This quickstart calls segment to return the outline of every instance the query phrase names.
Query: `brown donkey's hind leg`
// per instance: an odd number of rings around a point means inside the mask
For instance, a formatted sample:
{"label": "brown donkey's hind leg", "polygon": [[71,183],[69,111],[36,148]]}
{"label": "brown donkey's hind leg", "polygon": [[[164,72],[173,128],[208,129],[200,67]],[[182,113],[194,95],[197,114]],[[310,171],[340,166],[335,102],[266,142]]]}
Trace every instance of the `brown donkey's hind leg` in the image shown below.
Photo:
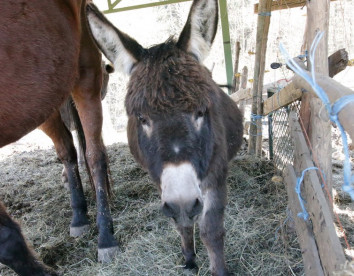
{"label": "brown donkey's hind leg", "polygon": [[8,266],[14,270],[18,275],[23,276],[31,275],[36,276],[53,276],[57,274],[38,261],[28,247],[21,232],[20,228],[17,223],[14,222],[6,212],[5,207],[0,203],[0,262]]}
{"label": "brown donkey's hind leg", "polygon": [[76,150],[74,146],[72,136],[70,132],[66,127],[63,122],[58,111],[55,111],[47,121],[40,126],[40,129],[44,131],[52,140],[55,146],[58,157],[61,159],[65,169],[70,191],[71,199],[71,206],[73,211],[73,215],[70,227],[70,235],[74,237],[78,237],[89,230],[89,221],[87,215],[87,206],[79,173]]}

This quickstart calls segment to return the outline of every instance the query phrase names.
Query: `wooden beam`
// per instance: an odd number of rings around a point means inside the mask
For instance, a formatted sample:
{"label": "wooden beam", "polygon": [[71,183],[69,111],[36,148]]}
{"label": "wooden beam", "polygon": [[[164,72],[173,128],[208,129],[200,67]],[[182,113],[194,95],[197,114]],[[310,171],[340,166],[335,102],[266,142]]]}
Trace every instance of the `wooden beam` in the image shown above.
{"label": "wooden beam", "polygon": [[[262,100],[263,82],[265,66],[265,61],[269,28],[270,23],[271,0],[260,0],[259,13],[258,17],[257,26],[256,49],[255,65],[254,69],[253,96],[251,112],[256,115],[262,115]],[[262,151],[262,124],[261,120],[257,120],[252,124],[250,126],[250,131],[248,151],[249,155],[255,155],[261,157]]]}
{"label": "wooden beam", "polygon": [[324,275],[316,243],[312,229],[312,227],[309,221],[306,222],[301,218],[296,215],[302,211],[301,206],[300,206],[297,194],[295,191],[297,180],[293,166],[288,165],[284,173],[284,178],[286,183],[288,196],[288,204],[290,208],[295,225],[297,235],[301,250],[305,272],[305,275],[311,275],[322,276]]}
{"label": "wooden beam", "polygon": [[[306,0],[281,0],[279,1],[272,1],[271,11],[281,10],[286,9],[300,7],[304,7],[306,4]],[[260,4],[255,4],[254,7],[254,13],[256,14],[258,13],[259,5]],[[329,0],[332,1],[337,1],[335,0]]]}
{"label": "wooden beam", "polygon": [[247,88],[245,89],[241,89],[230,95],[230,96],[236,103],[242,100],[247,100],[251,98],[252,97],[252,93],[251,88]]}
{"label": "wooden beam", "polygon": [[294,84],[290,83],[278,92],[264,101],[263,104],[263,116],[267,115],[271,112],[288,105],[296,100],[300,99],[302,97],[302,93],[301,89],[299,89],[295,88]]}
{"label": "wooden beam", "polygon": [[[344,86],[330,77],[320,74],[316,74],[316,81],[319,86],[325,91],[329,100],[332,104],[342,97],[348,95],[353,95],[354,91]],[[354,141],[354,125],[353,121],[354,115],[354,102],[350,102],[340,111],[338,115],[338,119],[353,141]],[[310,85],[302,78],[296,75],[293,79],[292,83],[294,83],[295,88],[301,89],[301,88],[311,92],[311,93],[315,93]]]}
{"label": "wooden beam", "polygon": [[[330,209],[322,190],[321,184],[315,170],[309,170],[306,174],[303,182],[301,186],[301,194],[306,203],[306,207],[310,217],[322,265],[325,275],[332,275],[334,271],[337,271],[346,261],[343,250],[338,237],[336,233]],[[297,115],[292,111],[289,115],[289,123],[295,147],[294,153],[295,157],[294,167],[299,175],[306,168],[314,167],[309,149],[308,148],[300,126],[298,122]]]}

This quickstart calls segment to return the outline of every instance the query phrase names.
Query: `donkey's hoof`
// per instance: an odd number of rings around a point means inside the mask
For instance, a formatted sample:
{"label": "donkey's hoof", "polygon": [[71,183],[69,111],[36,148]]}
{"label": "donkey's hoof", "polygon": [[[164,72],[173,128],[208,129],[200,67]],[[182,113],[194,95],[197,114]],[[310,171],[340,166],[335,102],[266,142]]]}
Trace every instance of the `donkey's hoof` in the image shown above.
{"label": "donkey's hoof", "polygon": [[100,249],[98,249],[98,261],[102,263],[106,263],[111,262],[114,258],[120,251],[119,247],[117,246],[113,247]]}
{"label": "donkey's hoof", "polygon": [[184,268],[189,270],[193,270],[194,269],[198,270],[198,265],[194,262],[196,261],[187,261],[185,264]]}
{"label": "donkey's hoof", "polygon": [[74,227],[70,226],[70,236],[75,238],[80,236],[89,231],[90,227],[91,226],[87,224],[87,225],[80,226],[78,227]]}

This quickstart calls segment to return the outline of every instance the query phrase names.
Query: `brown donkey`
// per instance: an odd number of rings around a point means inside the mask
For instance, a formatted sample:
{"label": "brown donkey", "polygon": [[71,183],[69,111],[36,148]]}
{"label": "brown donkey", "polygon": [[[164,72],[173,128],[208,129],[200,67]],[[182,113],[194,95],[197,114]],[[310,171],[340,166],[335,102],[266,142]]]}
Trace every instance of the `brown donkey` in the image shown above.
{"label": "brown donkey", "polygon": [[[88,227],[87,207],[77,169],[77,160],[71,135],[61,120],[59,112],[60,106],[71,93],[79,113],[86,139],[86,156],[95,188],[97,201],[98,255],[100,260],[107,261],[114,255],[119,246],[113,235],[113,226],[108,203],[109,184],[105,149],[101,138],[102,116],[100,91],[102,83],[101,55],[89,35],[85,17],[86,0],[14,0],[1,3],[0,30],[0,148],[15,141],[40,125],[55,143],[57,152],[63,163],[70,179],[71,201],[73,215],[70,227],[71,234],[75,236],[82,234]],[[26,244],[19,227],[6,212],[4,206],[0,203],[0,262],[9,266],[20,275],[56,275],[36,259]]]}
{"label": "brown donkey", "polygon": [[125,102],[128,116],[128,137],[130,149],[136,160],[148,171],[156,183],[161,196],[163,213],[174,220],[182,240],[182,251],[184,255],[186,268],[196,267],[193,243],[193,226],[195,222],[199,223],[201,238],[207,249],[210,261],[210,268],[213,275],[229,275],[224,261],[224,239],[225,231],[223,226],[224,212],[227,201],[227,193],[226,180],[229,160],[233,157],[241,145],[243,129],[241,114],[236,105],[213,81],[210,73],[201,63],[209,51],[216,33],[218,17],[218,0],[194,0],[187,22],[178,40],[170,39],[164,43],[144,50],[136,41],[114,27],[97,9],[94,5],[88,5],[87,15],[91,31],[100,49],[113,64],[131,75]]}

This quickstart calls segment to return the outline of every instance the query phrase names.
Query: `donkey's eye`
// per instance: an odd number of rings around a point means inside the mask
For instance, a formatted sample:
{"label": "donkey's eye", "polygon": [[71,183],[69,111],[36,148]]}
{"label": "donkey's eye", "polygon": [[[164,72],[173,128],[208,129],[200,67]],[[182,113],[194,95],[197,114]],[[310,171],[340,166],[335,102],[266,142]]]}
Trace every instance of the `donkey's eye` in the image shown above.
{"label": "donkey's eye", "polygon": [[200,110],[196,113],[196,117],[197,119],[203,117],[205,112],[204,112]]}
{"label": "donkey's eye", "polygon": [[140,120],[141,124],[147,124],[147,120],[142,114],[138,114],[138,117],[137,115],[139,122]]}

